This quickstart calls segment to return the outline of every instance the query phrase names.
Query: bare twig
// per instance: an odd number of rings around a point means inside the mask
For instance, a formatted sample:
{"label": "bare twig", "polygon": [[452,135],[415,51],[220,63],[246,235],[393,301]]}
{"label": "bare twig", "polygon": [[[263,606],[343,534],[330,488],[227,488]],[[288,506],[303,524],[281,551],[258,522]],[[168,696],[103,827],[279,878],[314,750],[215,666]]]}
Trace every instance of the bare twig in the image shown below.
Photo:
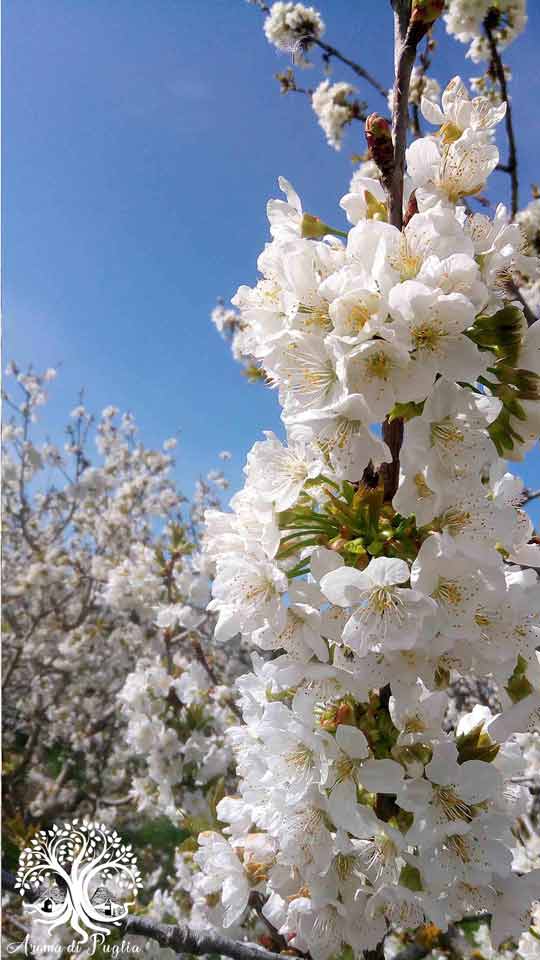
{"label": "bare twig", "polygon": [[386,99],[388,95],[388,91],[379,82],[372,74],[359,64],[345,56],[335,47],[315,37],[308,37],[307,40],[317,46],[325,52],[325,59],[334,58],[345,64],[359,76],[365,80]]}
{"label": "bare twig", "polygon": [[512,298],[521,304],[525,318],[529,327],[533,325],[538,318],[535,315],[531,309],[525,298],[522,294],[516,282],[511,278],[505,280],[505,285]]}
{"label": "bare twig", "polygon": [[[197,658],[208,674],[214,686],[220,686],[220,681],[212,666],[209,662],[207,658],[199,638],[195,635],[191,635],[191,639],[194,652]],[[234,714],[243,722],[242,713],[232,697],[227,699],[227,704]]]}
{"label": "bare twig", "polygon": [[540,489],[536,490],[525,490],[524,493],[523,505],[528,503],[536,499],[540,498]]}
{"label": "bare twig", "polygon": [[519,194],[518,161],[516,144],[513,126],[512,109],[507,87],[505,71],[493,32],[494,22],[491,10],[484,20],[484,28],[490,49],[491,61],[490,68],[497,79],[500,89],[502,99],[506,104],[505,123],[509,149],[508,160],[507,164],[500,164],[498,168],[509,174],[511,181],[511,203],[512,217],[516,214],[519,208]]}

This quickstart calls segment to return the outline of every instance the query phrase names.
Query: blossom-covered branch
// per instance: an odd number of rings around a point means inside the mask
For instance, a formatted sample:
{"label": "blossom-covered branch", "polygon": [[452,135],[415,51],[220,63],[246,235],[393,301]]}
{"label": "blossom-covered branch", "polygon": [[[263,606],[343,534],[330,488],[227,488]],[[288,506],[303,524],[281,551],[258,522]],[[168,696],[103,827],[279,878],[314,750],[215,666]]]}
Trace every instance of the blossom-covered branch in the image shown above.
{"label": "blossom-covered branch", "polygon": [[[523,483],[507,471],[503,456],[518,460],[537,442],[540,424],[540,323],[529,325],[509,279],[538,275],[538,262],[501,206],[494,217],[471,213],[466,198],[479,193],[500,160],[493,133],[507,106],[470,95],[458,76],[449,82],[439,104],[423,96],[419,109],[436,130],[406,146],[409,83],[417,44],[443,8],[441,2],[396,2],[397,39],[393,134],[383,116],[367,118],[368,143],[378,171],[358,175],[341,203],[351,225],[346,235],[304,211],[293,186],[281,179],[285,200],[268,202],[271,240],[257,260],[262,277],[254,287],[241,286],[233,300],[243,345],[278,391],[286,437],[267,432],[248,453],[245,488],[231,501],[231,511],[207,513],[206,552],[216,566],[211,608],[217,615],[216,642],[227,644],[238,630],[253,647],[253,672],[237,681],[244,724],[232,733],[240,776],[238,792],[217,804],[221,829],[200,835],[196,858],[229,923],[243,922],[253,890],[265,898],[264,915],[295,949],[327,960],[350,948],[356,956],[415,929],[444,951],[463,953],[465,924],[474,916],[496,949],[506,939],[525,949],[540,874],[533,831],[515,827],[530,815],[529,773],[535,769],[540,705],[538,564],[540,551],[531,520],[523,511]],[[459,680],[477,691],[465,706],[451,693]],[[481,697],[487,676],[495,695]]]}

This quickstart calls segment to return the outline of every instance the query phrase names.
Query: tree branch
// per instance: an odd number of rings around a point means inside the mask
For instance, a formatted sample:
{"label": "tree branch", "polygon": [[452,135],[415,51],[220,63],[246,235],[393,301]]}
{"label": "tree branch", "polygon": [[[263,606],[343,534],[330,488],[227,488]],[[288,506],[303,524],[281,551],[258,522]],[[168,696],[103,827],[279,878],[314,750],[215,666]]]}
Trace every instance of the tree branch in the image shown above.
{"label": "tree branch", "polygon": [[[195,931],[185,924],[171,925],[156,922],[140,916],[127,917],[122,926],[122,932],[142,936],[156,941],[160,946],[169,948],[180,954],[189,954],[200,956],[207,954],[223,955],[236,960],[284,960],[280,955],[253,943],[233,940],[216,933],[205,931]],[[8,871],[2,870],[2,885],[5,890],[15,892],[15,876]]]}
{"label": "tree branch", "polygon": [[337,48],[315,37],[307,37],[306,40],[317,46],[324,51],[327,59],[333,57],[346,65],[358,75],[365,80],[386,99],[389,93],[378,80],[363,67],[356,62],[351,60],[340,52]]}
{"label": "tree branch", "polygon": [[491,58],[491,69],[497,79],[500,88],[502,100],[506,103],[505,123],[507,135],[509,152],[507,164],[500,164],[498,168],[509,174],[511,181],[511,203],[512,217],[516,214],[519,208],[519,188],[517,151],[513,126],[512,110],[508,92],[504,68],[493,32],[493,28],[496,24],[493,17],[499,15],[494,12],[490,11],[486,17],[483,25],[489,46]]}
{"label": "tree branch", "polygon": [[[324,58],[328,61],[333,57],[346,65],[359,76],[366,81],[386,99],[388,95],[388,91],[379,82],[372,74],[359,64],[344,55],[335,47],[313,36],[307,35],[301,39],[307,44],[315,45],[324,51],[325,57]],[[266,14],[270,14],[270,6],[263,0],[250,0],[251,3]]]}
{"label": "tree branch", "polygon": [[236,960],[278,960],[280,954],[274,953],[256,944],[233,940],[216,933],[204,931],[194,931],[184,924],[172,925],[158,923],[142,917],[132,916],[125,921],[124,932],[135,935],[141,935],[156,941],[160,946],[169,948],[180,954],[188,954],[199,956],[210,954],[226,956]]}
{"label": "tree branch", "polygon": [[399,483],[400,464],[399,456],[403,438],[404,427],[402,418],[396,418],[391,421],[387,418],[383,421],[382,430],[382,437],[389,447],[392,457],[391,463],[385,463],[381,465],[381,474],[384,485],[385,500],[390,503],[398,489]]}
{"label": "tree branch", "polygon": [[394,156],[393,173],[388,186],[389,221],[401,231],[403,223],[403,187],[408,128],[409,124],[409,95],[410,79],[416,56],[417,46],[426,32],[425,24],[411,18],[411,0],[391,0],[394,11],[395,49],[395,75],[393,101],[392,136],[394,148]]}
{"label": "tree branch", "polygon": [[511,276],[507,281],[505,285],[512,298],[516,300],[521,304],[525,318],[529,327],[533,325],[538,319],[531,309],[525,298],[522,294],[517,284]]}

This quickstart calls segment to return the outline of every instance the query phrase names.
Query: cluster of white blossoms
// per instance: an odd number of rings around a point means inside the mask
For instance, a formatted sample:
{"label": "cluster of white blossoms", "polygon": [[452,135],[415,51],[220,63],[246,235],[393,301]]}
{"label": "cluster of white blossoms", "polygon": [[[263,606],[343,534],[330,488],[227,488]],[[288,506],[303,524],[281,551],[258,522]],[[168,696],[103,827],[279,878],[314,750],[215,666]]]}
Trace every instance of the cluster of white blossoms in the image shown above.
{"label": "cluster of white blossoms", "polygon": [[320,83],[313,93],[311,98],[313,109],[326,136],[328,144],[340,151],[344,129],[354,116],[354,106],[346,99],[356,91],[353,86],[344,82],[332,83],[327,79]]}
{"label": "cluster of white blossoms", "polygon": [[516,219],[524,233],[530,249],[530,252],[537,255],[540,251],[540,198],[534,197],[525,208],[517,213]]}
{"label": "cluster of white blossoms", "polygon": [[[540,710],[538,547],[523,502],[523,483],[507,471],[503,458],[521,459],[540,433],[540,322],[528,327],[515,293],[514,276],[538,276],[538,263],[525,248],[522,232],[499,206],[494,218],[470,212],[465,198],[481,190],[500,159],[492,134],[505,112],[481,97],[471,100],[458,77],[445,88],[440,106],[424,97],[421,109],[437,131],[414,142],[407,152],[406,223],[401,231],[389,223],[381,180],[357,174],[351,192],[340,201],[352,228],[344,235],[305,213],[291,185],[280,179],[286,198],[267,204],[272,239],[257,259],[261,278],[255,287],[241,286],[234,298],[246,343],[279,394],[286,441],[268,432],[248,454],[245,487],[232,498],[230,512],[208,511],[205,552],[216,567],[209,610],[217,614],[216,641],[228,644],[238,634],[264,654],[253,653],[253,672],[238,680],[243,723],[230,731],[240,779],[237,795],[224,798],[216,809],[224,830],[201,834],[197,859],[213,898],[220,896],[224,926],[242,921],[252,893],[262,894],[264,916],[293,948],[325,960],[350,946],[355,954],[374,947],[390,932],[432,923],[442,930],[469,914],[490,914],[492,945],[520,937],[531,921],[531,905],[540,892],[540,869],[516,869],[516,818],[527,813],[528,735],[538,729]],[[448,726],[449,683],[470,676],[489,677],[497,686],[501,712],[479,705]],[[395,443],[403,429],[399,477],[393,482]]]}
{"label": "cluster of white blossoms", "polygon": [[527,22],[526,7],[526,0],[448,0],[447,11],[444,16],[447,31],[463,43],[470,43],[467,55],[475,62],[490,59],[490,51],[485,32],[485,24],[488,17],[494,38],[499,49],[506,47],[524,30]]}
{"label": "cluster of white blossoms", "polygon": [[203,665],[176,652],[170,672],[159,658],[145,658],[139,661],[118,695],[128,723],[125,738],[130,754],[138,758],[140,769],[136,771],[131,784],[130,792],[140,812],[161,812],[173,822],[185,822],[187,817],[198,816],[211,823],[212,817],[205,788],[210,782],[227,776],[232,760],[230,745],[225,742],[225,731],[235,718],[228,705],[230,694],[227,687],[215,686]]}
{"label": "cluster of white blossoms", "polygon": [[264,22],[264,32],[268,41],[279,50],[296,54],[295,63],[300,66],[308,66],[303,56],[303,52],[310,48],[310,39],[319,39],[324,33],[325,25],[318,11],[312,7],[307,7],[301,3],[285,2],[278,1],[273,3]]}
{"label": "cluster of white blossoms", "polygon": [[440,95],[440,85],[436,79],[427,75],[421,68],[414,66],[411,75],[409,90],[409,102],[420,107],[422,97],[424,96],[429,100],[437,100]]}

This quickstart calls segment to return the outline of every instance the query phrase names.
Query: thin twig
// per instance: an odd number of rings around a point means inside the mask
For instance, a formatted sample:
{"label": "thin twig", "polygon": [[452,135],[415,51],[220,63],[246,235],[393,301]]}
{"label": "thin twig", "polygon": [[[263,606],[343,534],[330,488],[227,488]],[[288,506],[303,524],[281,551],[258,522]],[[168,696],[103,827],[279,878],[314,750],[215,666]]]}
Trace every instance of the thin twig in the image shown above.
{"label": "thin twig", "polygon": [[372,74],[359,64],[345,56],[335,47],[315,37],[307,37],[306,41],[311,43],[317,46],[325,52],[327,58],[333,57],[345,64],[359,76],[365,80],[386,99],[388,95],[388,90],[386,90]]}
{"label": "thin twig", "polygon": [[518,161],[516,144],[513,126],[512,109],[507,87],[505,71],[493,32],[494,23],[491,11],[486,17],[483,25],[490,49],[491,61],[491,68],[497,79],[500,89],[502,99],[506,104],[505,122],[509,151],[507,164],[501,164],[498,168],[509,174],[511,181],[511,203],[512,217],[516,214],[519,208],[519,194]]}
{"label": "thin twig", "polygon": [[[307,45],[311,44],[317,46],[324,51],[326,61],[333,57],[346,65],[359,76],[366,81],[386,99],[388,95],[388,91],[384,87],[372,74],[359,64],[343,54],[334,46],[310,35],[307,35],[301,39]],[[251,3],[266,14],[270,14],[270,6],[263,0],[251,0]]]}
{"label": "thin twig", "polygon": [[[219,679],[212,666],[209,662],[199,639],[196,635],[192,635],[191,638],[194,652],[197,658],[206,671],[214,686],[220,686]],[[227,704],[234,714],[243,722],[243,719],[241,711],[232,697],[227,700]]]}
{"label": "thin twig", "polygon": [[530,307],[515,281],[511,278],[507,280],[505,285],[513,299],[517,300],[521,304],[525,318],[529,327],[531,327],[538,319],[533,312]]}

